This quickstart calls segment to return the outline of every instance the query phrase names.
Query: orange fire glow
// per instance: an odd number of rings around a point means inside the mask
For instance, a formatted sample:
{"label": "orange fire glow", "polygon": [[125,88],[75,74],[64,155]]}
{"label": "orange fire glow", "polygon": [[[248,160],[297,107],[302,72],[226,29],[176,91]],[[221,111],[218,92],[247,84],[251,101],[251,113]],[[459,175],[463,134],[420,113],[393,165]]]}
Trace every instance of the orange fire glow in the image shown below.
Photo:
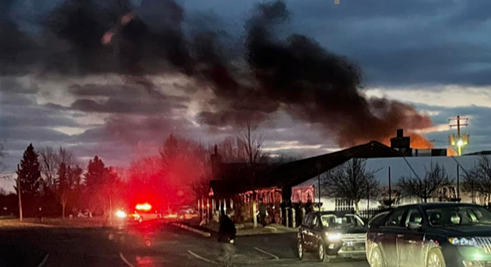
{"label": "orange fire glow", "polygon": [[410,136],[410,147],[414,149],[429,149],[434,148],[434,147],[433,143],[424,137],[420,135],[415,133],[411,133]]}
{"label": "orange fire glow", "polygon": [[[409,134],[410,140],[410,147],[413,149],[430,149],[434,148],[434,146],[432,142],[423,136],[415,133],[411,133]],[[382,143],[388,146],[392,145],[391,144],[390,139],[392,138],[386,138]]]}
{"label": "orange fire glow", "polygon": [[447,156],[458,156],[458,154],[453,148],[449,147],[447,149]]}

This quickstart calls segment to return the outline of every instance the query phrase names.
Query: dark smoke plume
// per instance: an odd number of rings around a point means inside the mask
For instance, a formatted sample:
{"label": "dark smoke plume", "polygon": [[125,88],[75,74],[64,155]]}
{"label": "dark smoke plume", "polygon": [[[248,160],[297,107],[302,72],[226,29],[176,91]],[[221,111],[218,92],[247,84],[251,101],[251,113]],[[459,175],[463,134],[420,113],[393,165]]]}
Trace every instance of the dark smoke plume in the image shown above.
{"label": "dark smoke plume", "polygon": [[[258,5],[257,14],[246,24],[247,36],[247,61],[255,86],[243,88],[233,77],[225,61],[216,59],[216,54],[207,56],[207,62],[213,62],[212,67],[208,72],[208,79],[214,83],[215,93],[224,100],[219,112],[201,114],[206,122],[213,124],[224,124],[238,121],[253,114],[271,113],[283,106],[290,114],[299,119],[320,124],[330,133],[334,135],[341,146],[348,146],[374,140],[382,140],[393,135],[398,127],[410,130],[425,128],[431,126],[429,118],[418,113],[412,106],[382,98],[367,99],[360,90],[362,75],[359,67],[344,58],[326,51],[315,42],[302,35],[294,34],[285,40],[276,39],[273,28],[288,19],[289,14],[284,3],[279,1],[274,3]],[[210,53],[213,49],[205,49]]]}
{"label": "dark smoke plume", "polygon": [[[383,140],[394,135],[396,128],[403,128],[409,131],[425,128],[431,125],[429,118],[418,113],[412,106],[382,98],[367,98],[361,90],[362,74],[359,67],[345,58],[327,51],[314,41],[302,35],[293,34],[286,38],[279,38],[275,31],[277,27],[288,21],[290,15],[284,3],[279,1],[258,5],[253,16],[245,24],[245,43],[240,47],[228,47],[221,39],[220,30],[203,30],[190,37],[184,34],[185,11],[172,0],[143,0],[140,6],[132,7],[127,0],[67,0],[42,20],[46,30],[55,37],[56,47],[41,44],[44,55],[51,55],[35,62],[28,62],[20,66],[36,66],[47,72],[75,75],[83,75],[101,73],[116,73],[137,77],[142,75],[175,72],[183,73],[212,89],[217,98],[211,104],[215,110],[200,113],[200,117],[203,122],[211,126],[240,125],[246,120],[262,120],[278,110],[285,110],[294,118],[321,125],[342,147],[374,140]],[[0,22],[9,26],[9,30],[19,36],[19,47],[28,47],[36,42],[22,41],[26,38],[8,19]],[[7,58],[7,64],[14,64],[13,59]],[[227,53],[231,50],[241,52],[239,57],[236,53]],[[3,53],[1,66],[5,65]]]}

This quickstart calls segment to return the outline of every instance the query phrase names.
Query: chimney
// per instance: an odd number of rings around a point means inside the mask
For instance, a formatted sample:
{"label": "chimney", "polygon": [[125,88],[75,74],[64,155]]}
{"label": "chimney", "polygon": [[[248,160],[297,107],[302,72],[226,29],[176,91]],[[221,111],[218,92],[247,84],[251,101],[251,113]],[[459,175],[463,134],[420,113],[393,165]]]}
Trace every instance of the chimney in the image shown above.
{"label": "chimney", "polygon": [[215,145],[214,148],[214,154],[211,155],[212,173],[212,180],[215,180],[220,179],[220,175],[222,162],[222,158],[221,157],[218,153],[217,145]]}
{"label": "chimney", "polygon": [[410,137],[404,137],[403,134],[403,129],[399,129],[398,128],[396,137],[392,138],[391,139],[391,148],[398,151],[407,156],[411,156],[412,155],[412,151],[410,147]]}

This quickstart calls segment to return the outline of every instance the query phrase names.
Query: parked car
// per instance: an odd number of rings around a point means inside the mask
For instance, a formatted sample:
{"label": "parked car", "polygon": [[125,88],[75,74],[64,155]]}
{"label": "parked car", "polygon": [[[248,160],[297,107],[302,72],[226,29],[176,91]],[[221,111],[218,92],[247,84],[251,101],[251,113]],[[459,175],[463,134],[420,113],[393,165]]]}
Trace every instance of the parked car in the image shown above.
{"label": "parked car", "polygon": [[432,203],[430,204],[420,204],[398,207],[385,216],[381,223],[370,227],[367,234],[367,247],[366,256],[371,267],[400,266],[451,267],[471,267],[491,266],[491,212],[478,205],[457,203]]}
{"label": "parked car", "polygon": [[342,258],[365,258],[365,250],[366,228],[361,218],[357,215],[347,212],[331,211],[333,212],[313,212],[308,214],[299,229],[297,236],[297,246],[298,256],[301,260],[304,256],[304,252],[309,252],[314,251],[319,261],[328,261],[333,258],[341,257]]}
{"label": "parked car", "polygon": [[198,215],[194,209],[192,207],[188,206],[184,206],[180,208],[177,213],[177,218],[181,220],[186,220],[198,217]]}
{"label": "parked car", "polygon": [[385,212],[383,212],[379,213],[373,217],[373,218],[368,221],[368,228],[375,226],[378,226],[383,220],[389,212],[387,211]]}

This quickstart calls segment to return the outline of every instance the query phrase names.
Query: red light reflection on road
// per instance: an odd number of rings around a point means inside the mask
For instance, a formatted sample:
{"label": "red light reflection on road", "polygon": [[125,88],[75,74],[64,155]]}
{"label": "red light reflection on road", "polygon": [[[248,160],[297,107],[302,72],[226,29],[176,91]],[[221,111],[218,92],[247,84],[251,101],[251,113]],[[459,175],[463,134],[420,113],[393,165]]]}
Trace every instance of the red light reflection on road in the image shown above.
{"label": "red light reflection on road", "polygon": [[150,267],[157,266],[156,262],[154,258],[146,256],[145,257],[141,257],[137,256],[136,259],[137,265],[140,266],[146,266]]}

